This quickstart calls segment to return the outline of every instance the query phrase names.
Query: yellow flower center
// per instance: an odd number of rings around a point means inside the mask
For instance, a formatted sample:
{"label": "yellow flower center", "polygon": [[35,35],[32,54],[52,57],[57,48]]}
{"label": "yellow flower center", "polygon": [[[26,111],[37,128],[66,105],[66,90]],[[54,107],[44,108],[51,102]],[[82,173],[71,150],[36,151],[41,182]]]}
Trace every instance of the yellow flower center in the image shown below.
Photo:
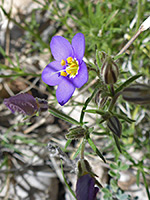
{"label": "yellow flower center", "polygon": [[74,78],[78,73],[79,68],[78,61],[77,60],[72,58],[73,57],[69,57],[67,59],[67,64],[64,59],[63,61],[62,59],[61,64],[63,67],[66,63],[67,65],[67,66],[65,70],[60,72],[61,76],[65,76],[69,75],[69,78]]}

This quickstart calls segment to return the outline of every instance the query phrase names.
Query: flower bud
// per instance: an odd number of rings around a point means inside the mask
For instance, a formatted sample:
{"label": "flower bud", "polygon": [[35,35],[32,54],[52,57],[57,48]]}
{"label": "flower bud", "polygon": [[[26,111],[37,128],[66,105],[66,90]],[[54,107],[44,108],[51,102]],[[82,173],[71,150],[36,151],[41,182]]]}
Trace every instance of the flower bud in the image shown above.
{"label": "flower bud", "polygon": [[[100,90],[96,93],[95,98],[95,102],[98,106],[98,108],[100,108],[104,107],[105,103],[106,104],[108,97],[109,96],[103,96],[103,94],[102,90]],[[104,94],[105,94],[105,93],[104,92]]]}
{"label": "flower bud", "polygon": [[95,182],[96,182],[94,178],[89,174],[86,174],[78,178],[76,185],[76,196],[77,200],[96,200],[96,196],[99,190],[99,188],[97,187],[95,187]]}
{"label": "flower bud", "polygon": [[105,83],[108,84],[114,84],[117,80],[119,74],[119,70],[117,65],[113,60],[112,58],[107,56],[104,62],[103,63],[101,70],[102,77]]}
{"label": "flower bud", "polygon": [[13,113],[18,112],[22,114],[28,115],[30,116],[34,114],[38,111],[38,108],[35,98],[31,95],[27,93],[22,93],[17,95],[16,95],[6,99],[4,99],[4,103],[12,112]]}
{"label": "flower bud", "polygon": [[31,116],[35,114],[39,111],[41,112],[47,110],[48,108],[48,104],[46,100],[42,100],[38,98],[35,99],[33,96],[27,93],[21,93],[6,99],[4,99],[4,103],[11,111],[13,113],[17,112],[22,114]]}
{"label": "flower bud", "polygon": [[112,116],[108,119],[107,124],[108,128],[116,135],[120,138],[122,131],[122,126],[120,122],[116,116]]}
{"label": "flower bud", "polygon": [[130,102],[141,105],[148,104],[150,104],[150,86],[143,84],[142,84],[136,83],[138,84],[133,84],[123,90],[122,95],[123,99]]}
{"label": "flower bud", "polygon": [[90,165],[87,160],[83,159],[82,159],[78,161],[78,177],[76,187],[76,194],[77,200],[84,200],[82,199],[91,200],[96,200],[96,195],[99,190],[98,187],[93,186],[96,184],[100,187],[102,187],[100,183],[96,180],[95,176],[96,176],[92,171],[92,169]]}
{"label": "flower bud", "polygon": [[66,138],[69,139],[77,139],[83,137],[84,137],[85,133],[87,130],[86,130],[80,126],[76,126],[78,127],[71,128],[70,127],[69,132],[70,133],[66,134]]}

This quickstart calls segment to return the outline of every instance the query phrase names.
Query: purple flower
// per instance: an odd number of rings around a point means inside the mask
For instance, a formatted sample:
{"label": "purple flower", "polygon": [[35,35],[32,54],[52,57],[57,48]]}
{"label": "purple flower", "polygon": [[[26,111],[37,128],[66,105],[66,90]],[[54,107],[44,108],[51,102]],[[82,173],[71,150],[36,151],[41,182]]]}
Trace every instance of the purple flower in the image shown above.
{"label": "purple flower", "polygon": [[4,103],[12,112],[13,113],[18,112],[27,115],[31,116],[37,112],[40,111],[44,111],[48,109],[48,105],[46,101],[44,100],[36,99],[31,95],[27,93],[23,93],[16,95],[6,99],[4,99]]}
{"label": "purple flower", "polygon": [[83,86],[88,80],[88,73],[86,65],[83,60],[84,53],[85,49],[85,39],[83,34],[82,33],[78,33],[73,37],[71,45],[68,40],[61,36],[54,36],[51,41],[50,46],[52,54],[55,60],[47,65],[45,69],[43,70],[42,75],[42,80],[47,84],[51,86],[59,85],[58,86],[56,92],[56,96],[59,104],[64,105],[70,99],[74,92],[76,88],[79,88]]}
{"label": "purple flower", "polygon": [[95,183],[95,179],[89,174],[85,174],[87,175],[84,175],[78,178],[76,186],[76,194],[77,200],[96,200],[96,195],[99,190],[98,187],[94,187]]}

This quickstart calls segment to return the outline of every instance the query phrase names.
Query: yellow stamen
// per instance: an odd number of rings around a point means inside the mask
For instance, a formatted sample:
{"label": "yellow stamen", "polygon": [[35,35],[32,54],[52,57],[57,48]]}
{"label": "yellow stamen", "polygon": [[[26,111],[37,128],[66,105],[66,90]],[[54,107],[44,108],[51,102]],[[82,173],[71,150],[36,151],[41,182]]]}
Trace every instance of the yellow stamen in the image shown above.
{"label": "yellow stamen", "polygon": [[66,69],[66,71],[69,75],[70,74],[73,72],[70,70]]}
{"label": "yellow stamen", "polygon": [[[77,60],[72,58],[73,57],[68,57],[67,60],[67,65],[66,69],[65,69],[62,71],[60,73],[61,76],[65,76],[65,78],[68,74],[69,76],[69,78],[74,78],[78,73],[79,68],[78,61]],[[61,63],[62,66],[66,65],[66,64],[65,60],[62,60]]]}
{"label": "yellow stamen", "polygon": [[66,78],[67,74],[67,73],[63,71],[61,71],[60,75],[63,76],[65,76]]}
{"label": "yellow stamen", "polygon": [[73,58],[72,57],[68,57],[67,60],[68,64],[70,64],[72,62]]}
{"label": "yellow stamen", "polygon": [[64,59],[63,60],[62,58],[61,64],[63,67],[66,63]]}

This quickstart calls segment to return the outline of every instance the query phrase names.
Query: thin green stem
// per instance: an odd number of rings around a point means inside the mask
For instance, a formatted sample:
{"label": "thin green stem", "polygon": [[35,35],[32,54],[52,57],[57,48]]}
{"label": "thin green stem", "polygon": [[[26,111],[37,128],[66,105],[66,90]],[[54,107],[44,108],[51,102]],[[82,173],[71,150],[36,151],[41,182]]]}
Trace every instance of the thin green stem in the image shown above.
{"label": "thin green stem", "polygon": [[108,111],[112,111],[113,108],[117,100],[121,93],[120,92],[116,94],[115,94],[111,101],[109,106]]}
{"label": "thin green stem", "polygon": [[42,75],[40,74],[25,73],[19,73],[17,74],[4,75],[0,75],[0,78],[6,78],[13,77],[24,76],[28,76],[39,77]]}
{"label": "thin green stem", "polygon": [[140,0],[138,0],[137,13],[137,20],[136,27],[136,31],[139,29],[141,16],[141,10],[142,4],[141,6],[142,1]]}
{"label": "thin green stem", "polygon": [[84,155],[85,145],[85,140],[84,138],[82,142],[81,153],[80,151],[81,155],[81,159],[84,159]]}
{"label": "thin green stem", "polygon": [[149,200],[150,198],[150,194],[148,185],[146,179],[144,172],[145,171],[142,171],[142,175],[143,177],[144,183],[146,190],[148,198]]}

